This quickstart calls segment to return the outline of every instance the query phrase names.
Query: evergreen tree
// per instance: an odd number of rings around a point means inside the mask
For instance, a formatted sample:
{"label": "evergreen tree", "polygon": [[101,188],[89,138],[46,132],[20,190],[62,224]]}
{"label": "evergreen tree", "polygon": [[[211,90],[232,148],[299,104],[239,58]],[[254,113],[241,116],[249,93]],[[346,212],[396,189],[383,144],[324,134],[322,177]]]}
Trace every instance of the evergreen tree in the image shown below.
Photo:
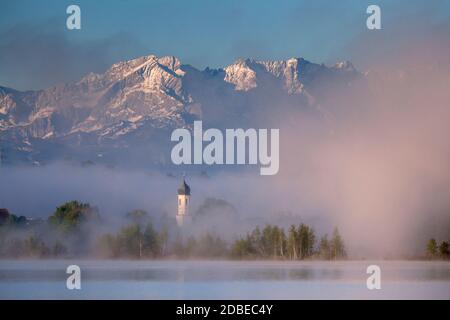
{"label": "evergreen tree", "polygon": [[286,236],[285,235],[284,230],[283,228],[279,228],[278,238],[279,244],[280,256],[282,257],[286,256],[285,255],[287,244]]}
{"label": "evergreen tree", "polygon": [[297,230],[297,247],[299,252],[298,257],[300,259],[304,259],[306,256],[308,245],[308,235],[309,231],[307,226],[304,223],[300,224]]}
{"label": "evergreen tree", "polygon": [[284,255],[284,250],[285,240],[284,233],[283,229],[277,226],[273,226],[271,232],[271,238],[273,253],[273,258],[283,257]]}
{"label": "evergreen tree", "polygon": [[143,251],[142,235],[140,227],[138,224],[132,224],[122,228],[118,236],[118,239],[120,247],[120,252],[127,256],[138,258],[142,257]]}
{"label": "evergreen tree", "polygon": [[341,259],[346,257],[346,254],[344,244],[337,227],[334,230],[332,239],[331,240],[330,250],[331,252],[331,258],[335,260],[337,259]]}
{"label": "evergreen tree", "polygon": [[159,236],[157,232],[153,227],[152,223],[150,221],[147,225],[143,234],[143,241],[142,245],[146,256],[150,256],[154,257],[158,256],[161,251],[160,248]]}
{"label": "evergreen tree", "polygon": [[259,228],[259,226],[257,226],[252,232],[250,235],[252,246],[256,252],[254,252],[260,256],[262,256],[264,255],[264,251],[261,236],[261,232]]}
{"label": "evergreen tree", "polygon": [[320,257],[323,259],[329,260],[331,258],[330,249],[330,245],[327,234],[325,234],[321,239],[320,241],[319,248]]}
{"label": "evergreen tree", "polygon": [[302,223],[298,228],[297,233],[297,241],[296,248],[297,246],[299,252],[298,256],[300,259],[304,259],[308,258],[312,256],[314,252],[315,239],[315,235],[314,230],[310,227]]}
{"label": "evergreen tree", "polygon": [[247,237],[238,239],[232,244],[231,249],[231,253],[232,257],[241,259],[248,258],[252,258],[255,254],[255,250],[252,244],[251,238],[248,234]]}
{"label": "evergreen tree", "polygon": [[437,257],[438,253],[438,246],[436,240],[433,238],[432,238],[428,241],[426,250],[428,258],[430,258],[432,259]]}
{"label": "evergreen tree", "polygon": [[449,243],[446,241],[444,241],[440,244],[439,249],[439,253],[441,258],[444,259],[449,259],[450,257],[450,252]]}
{"label": "evergreen tree", "polygon": [[310,227],[309,229],[308,238],[307,236],[308,241],[308,245],[307,250],[308,248],[307,254],[308,252],[308,257],[309,257],[313,256],[314,252],[315,242],[316,244],[316,238],[314,230]]}
{"label": "evergreen tree", "polygon": [[274,235],[274,231],[271,225],[266,225],[266,226],[263,230],[261,236],[261,244],[263,258],[264,257],[276,256],[276,251]]}
{"label": "evergreen tree", "polygon": [[235,258],[242,259],[248,256],[249,254],[248,241],[247,243],[246,239],[241,238],[234,241],[231,247],[231,256]]}

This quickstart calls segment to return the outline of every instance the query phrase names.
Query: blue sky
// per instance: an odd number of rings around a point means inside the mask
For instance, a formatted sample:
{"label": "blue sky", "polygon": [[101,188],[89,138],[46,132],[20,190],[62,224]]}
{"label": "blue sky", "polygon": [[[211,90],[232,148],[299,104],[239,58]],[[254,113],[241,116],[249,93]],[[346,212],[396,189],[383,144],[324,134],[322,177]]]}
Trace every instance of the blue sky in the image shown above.
{"label": "blue sky", "polygon": [[[349,59],[359,67],[364,68],[364,60],[349,49],[354,41],[362,37],[368,32],[365,26],[367,16],[366,9],[369,4],[379,4],[382,11],[382,28],[377,36],[388,38],[394,34],[400,39],[411,37],[408,30],[421,30],[425,27],[450,23],[450,1],[440,0],[431,1],[419,0],[402,1],[330,0],[305,1],[301,0],[238,0],[215,1],[211,0],[128,0],[89,0],[81,1],[49,0],[45,1],[25,0],[2,0],[0,6],[0,85],[23,89],[33,89],[45,87],[63,81],[74,81],[88,71],[100,72],[116,61],[149,54],[178,56],[184,63],[191,64],[199,68],[224,66],[241,57],[250,57],[260,59],[281,59],[300,56],[315,62],[333,63],[338,60]],[[67,31],[65,23],[67,17],[65,10],[70,3],[81,6],[82,30]],[[382,46],[390,46],[389,41],[383,41]],[[404,31],[390,32],[394,28]]]}

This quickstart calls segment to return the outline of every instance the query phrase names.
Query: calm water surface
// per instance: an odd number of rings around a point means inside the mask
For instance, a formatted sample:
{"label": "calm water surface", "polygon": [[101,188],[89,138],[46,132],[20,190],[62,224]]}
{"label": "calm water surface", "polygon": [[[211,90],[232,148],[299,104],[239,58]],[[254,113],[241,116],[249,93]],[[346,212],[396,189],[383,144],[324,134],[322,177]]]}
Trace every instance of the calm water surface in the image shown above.
{"label": "calm water surface", "polygon": [[[0,299],[450,299],[450,262],[386,261],[307,262],[266,262],[198,261],[95,261],[41,260],[9,261],[1,260],[0,265]],[[81,271],[81,290],[67,290],[66,285],[66,267],[72,264],[80,265]],[[381,290],[368,290],[366,286],[366,267],[372,264],[381,266]]]}

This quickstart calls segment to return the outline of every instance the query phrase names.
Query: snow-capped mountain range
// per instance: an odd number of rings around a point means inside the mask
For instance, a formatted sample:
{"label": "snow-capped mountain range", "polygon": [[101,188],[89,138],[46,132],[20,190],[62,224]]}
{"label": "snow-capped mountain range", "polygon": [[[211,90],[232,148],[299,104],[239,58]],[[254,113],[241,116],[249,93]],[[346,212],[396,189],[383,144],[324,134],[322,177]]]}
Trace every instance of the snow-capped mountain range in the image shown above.
{"label": "snow-capped mountain range", "polygon": [[189,65],[184,65],[174,56],[159,57],[151,55],[117,63],[101,74],[90,73],[75,83],[64,84],[37,91],[20,91],[0,86],[0,150],[3,163],[32,162],[40,163],[53,159],[72,158],[89,160],[108,159],[112,162],[127,158],[132,154],[149,159],[153,162],[165,162],[161,152],[168,147],[170,132],[177,127],[190,127],[194,119],[200,119],[214,126],[243,127],[259,121],[267,108],[294,107],[305,107],[319,110],[320,102],[330,85],[334,87],[347,86],[363,76],[348,62],[340,62],[331,67],[310,62],[302,58],[274,61],[239,60],[223,69],[206,69],[201,71]]}

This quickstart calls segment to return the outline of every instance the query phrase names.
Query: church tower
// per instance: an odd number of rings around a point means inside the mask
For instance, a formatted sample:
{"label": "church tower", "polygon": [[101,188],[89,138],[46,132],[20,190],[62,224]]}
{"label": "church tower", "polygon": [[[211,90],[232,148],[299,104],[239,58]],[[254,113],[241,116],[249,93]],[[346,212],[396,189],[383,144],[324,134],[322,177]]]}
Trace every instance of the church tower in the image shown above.
{"label": "church tower", "polygon": [[178,209],[176,217],[177,223],[179,227],[181,227],[190,224],[191,220],[191,216],[189,215],[190,195],[191,195],[190,188],[185,181],[184,177],[181,185],[178,189]]}

